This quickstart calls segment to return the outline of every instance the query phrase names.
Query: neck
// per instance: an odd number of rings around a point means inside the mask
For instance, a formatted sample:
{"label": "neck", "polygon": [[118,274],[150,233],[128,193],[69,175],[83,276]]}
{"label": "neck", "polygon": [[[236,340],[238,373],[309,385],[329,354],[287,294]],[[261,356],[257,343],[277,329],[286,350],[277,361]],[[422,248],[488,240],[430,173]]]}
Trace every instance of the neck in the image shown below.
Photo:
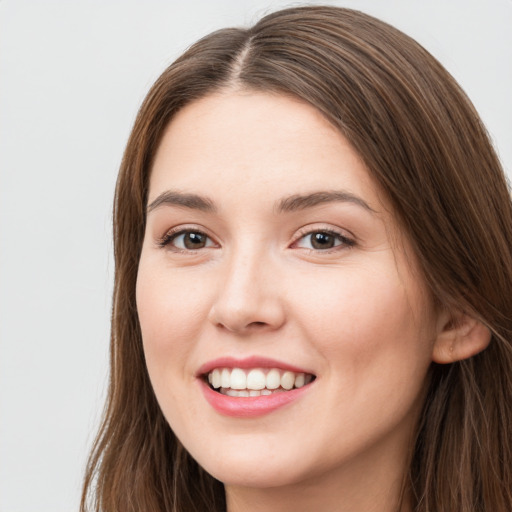
{"label": "neck", "polygon": [[227,512],[258,512],[262,510],[269,512],[308,512],[312,510],[319,512],[329,512],[333,511],[342,512],[411,512],[412,508],[408,496],[401,496],[401,482],[398,482],[386,492],[375,492],[370,489],[365,493],[352,490],[342,491],[338,485],[328,490],[325,485],[319,486],[304,484],[300,486],[285,489],[281,488],[259,489],[242,488],[234,489],[227,493]]}
{"label": "neck", "polygon": [[397,480],[386,490],[377,490],[370,484],[365,490],[358,486],[358,488],[347,488],[338,482],[324,482],[320,485],[310,482],[303,482],[299,485],[284,487],[259,489],[239,487],[226,489],[227,512],[258,512],[262,510],[269,512],[308,512],[312,510],[319,512],[337,511],[342,512],[412,512],[409,495],[403,491],[402,481]]}

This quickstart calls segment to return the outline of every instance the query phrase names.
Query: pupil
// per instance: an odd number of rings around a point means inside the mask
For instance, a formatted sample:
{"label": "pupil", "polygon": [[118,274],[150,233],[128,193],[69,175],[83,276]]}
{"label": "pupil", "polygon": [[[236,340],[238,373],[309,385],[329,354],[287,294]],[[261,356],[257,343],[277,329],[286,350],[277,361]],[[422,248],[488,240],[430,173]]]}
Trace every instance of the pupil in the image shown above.
{"label": "pupil", "polygon": [[315,233],[312,237],[312,246],[317,249],[321,249],[332,248],[334,245],[334,238],[332,235],[325,233]]}
{"label": "pupil", "polygon": [[191,249],[195,249],[199,248],[204,247],[205,243],[205,238],[202,234],[196,233],[188,233],[184,238],[184,244],[186,248]]}

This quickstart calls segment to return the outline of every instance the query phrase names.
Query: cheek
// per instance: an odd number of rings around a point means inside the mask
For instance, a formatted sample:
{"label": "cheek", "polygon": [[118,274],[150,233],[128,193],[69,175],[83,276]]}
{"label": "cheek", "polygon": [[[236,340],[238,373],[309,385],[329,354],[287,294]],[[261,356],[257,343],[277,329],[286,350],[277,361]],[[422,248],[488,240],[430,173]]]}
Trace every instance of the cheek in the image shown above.
{"label": "cheek", "polygon": [[149,257],[146,261],[143,256],[140,262],[136,290],[137,309],[144,342],[154,348],[163,350],[182,338],[199,329],[201,323],[196,320],[202,317],[206,308],[205,292],[207,286],[199,288],[197,281],[190,279],[186,272],[180,273],[166,271],[160,262],[156,265]]}
{"label": "cheek", "polygon": [[136,292],[137,307],[142,336],[145,359],[150,379],[158,402],[168,422],[179,428],[183,421],[185,410],[189,414],[194,414],[194,403],[189,403],[187,389],[194,380],[194,368],[190,367],[191,355],[195,348],[194,340],[199,339],[202,326],[199,320],[207,309],[201,295],[193,287],[193,282],[185,275],[170,271],[159,262],[152,261],[150,256],[145,259],[144,254],[140,261]]}
{"label": "cheek", "polygon": [[361,272],[344,272],[335,279],[311,280],[315,292],[305,296],[297,313],[302,331],[314,346],[320,357],[324,404],[316,413],[317,423],[329,426],[332,435],[328,436],[324,448],[332,450],[333,458],[343,450],[351,451],[355,447],[374,442],[385,432],[408,436],[419,411],[423,398],[426,376],[431,360],[431,342],[429,309],[415,280],[405,283],[393,270],[395,265],[380,267],[376,265]]}
{"label": "cheek", "polygon": [[188,279],[186,273],[169,272],[160,262],[151,261],[149,256],[146,260],[143,255],[139,267],[136,292],[137,307],[147,367],[157,398],[171,400],[171,390],[177,390],[176,383],[190,382],[193,378],[193,371],[190,367],[190,355],[194,349],[193,339],[199,339],[202,326],[199,319],[203,317],[207,309],[204,295],[194,288],[195,281]]}
{"label": "cheek", "polygon": [[313,339],[324,360],[330,362],[328,370],[332,371],[336,365],[342,368],[340,375],[350,376],[351,384],[360,381],[362,376],[387,374],[390,367],[398,375],[410,375],[420,368],[422,375],[429,364],[432,339],[432,317],[429,304],[417,281],[410,276],[398,276],[394,262],[354,269],[346,268],[333,278],[311,279],[309,288],[311,292],[303,295],[297,317],[302,319],[302,328],[307,331],[309,339]]}

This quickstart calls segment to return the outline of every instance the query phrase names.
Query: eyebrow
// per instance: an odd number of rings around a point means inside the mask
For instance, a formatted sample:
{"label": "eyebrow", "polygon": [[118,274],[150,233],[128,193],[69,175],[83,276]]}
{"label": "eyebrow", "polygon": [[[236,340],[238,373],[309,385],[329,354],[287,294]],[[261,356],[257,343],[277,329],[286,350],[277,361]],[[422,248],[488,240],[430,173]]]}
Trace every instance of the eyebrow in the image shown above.
{"label": "eyebrow", "polygon": [[200,210],[206,212],[215,212],[216,208],[212,200],[206,197],[190,193],[184,193],[172,190],[169,190],[162,193],[153,201],[147,206],[147,214],[163,205],[176,206]]}
{"label": "eyebrow", "polygon": [[[275,209],[280,213],[292,212],[307,209],[320,205],[335,202],[347,202],[359,206],[372,213],[377,213],[366,201],[350,192],[341,190],[334,191],[320,191],[301,195],[297,194],[281,199],[276,205]],[[147,206],[147,214],[163,205],[176,206],[199,210],[204,212],[215,213],[217,209],[214,203],[210,198],[196,194],[190,193],[185,193],[174,190],[167,190],[161,194]]]}
{"label": "eyebrow", "polygon": [[293,195],[283,199],[277,204],[277,211],[282,212],[291,212],[305,209],[328,203],[337,202],[347,202],[359,206],[372,213],[377,213],[374,209],[370,207],[368,203],[361,198],[347,191],[341,190],[337,190],[333,191],[322,191],[301,195]]}

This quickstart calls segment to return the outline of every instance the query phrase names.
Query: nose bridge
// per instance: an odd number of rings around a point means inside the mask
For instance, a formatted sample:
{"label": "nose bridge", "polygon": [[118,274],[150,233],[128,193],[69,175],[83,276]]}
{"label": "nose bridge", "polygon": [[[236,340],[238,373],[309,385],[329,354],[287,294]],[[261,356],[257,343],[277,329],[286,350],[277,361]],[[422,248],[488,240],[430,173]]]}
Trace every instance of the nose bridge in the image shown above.
{"label": "nose bridge", "polygon": [[269,250],[264,245],[253,240],[247,240],[236,243],[223,263],[224,267],[219,276],[219,287],[217,295],[212,305],[211,318],[212,322],[234,332],[243,332],[266,327],[271,329],[279,327],[284,320],[284,312],[278,289],[275,285],[277,265]]}

